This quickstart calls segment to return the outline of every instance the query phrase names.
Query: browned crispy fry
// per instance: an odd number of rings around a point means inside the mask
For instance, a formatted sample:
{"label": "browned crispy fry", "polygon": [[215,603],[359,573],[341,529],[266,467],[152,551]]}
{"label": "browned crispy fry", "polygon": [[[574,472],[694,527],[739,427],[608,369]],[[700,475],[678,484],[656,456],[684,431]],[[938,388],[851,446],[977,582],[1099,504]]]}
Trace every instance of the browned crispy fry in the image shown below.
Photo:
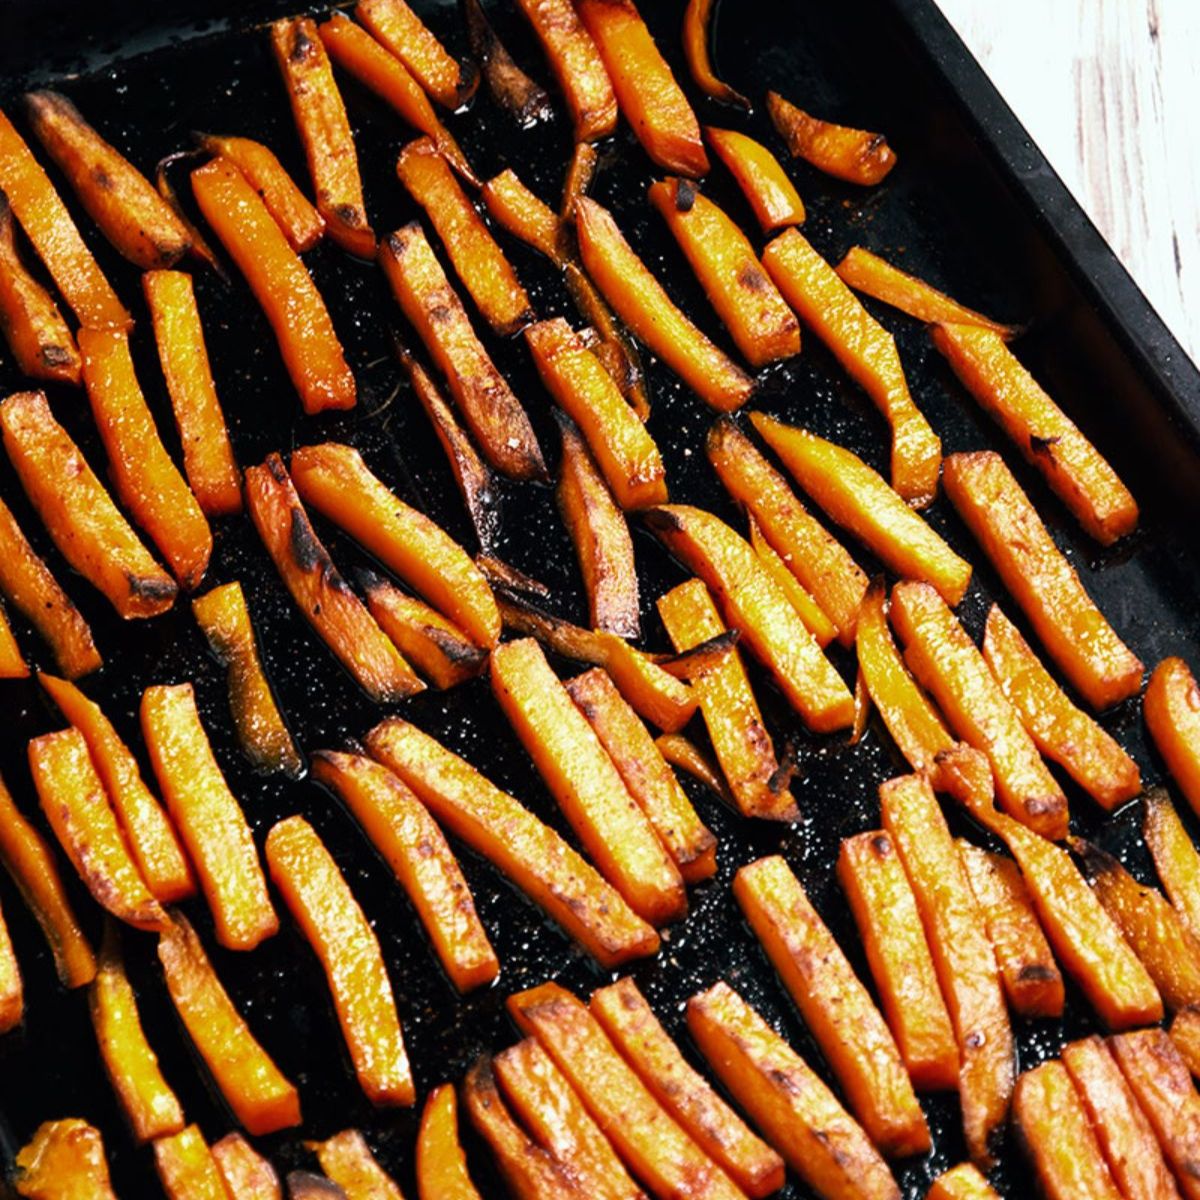
{"label": "browned crispy fry", "polygon": [[381,1167],[361,1132],[356,1129],[346,1129],[321,1142],[307,1142],[306,1147],[316,1155],[323,1171],[344,1193],[348,1200],[404,1200],[398,1185]]}
{"label": "browned crispy fry", "polygon": [[190,242],[189,250],[193,258],[208,265],[223,281],[228,282],[228,277],[223,266],[216,256],[212,248],[196,226],[186,214],[169,174],[169,168],[176,162],[190,160],[195,156],[195,152],[188,150],[174,152],[159,160],[155,169],[155,186],[160,196],[175,214],[186,231]]}
{"label": "browned crispy fry", "polygon": [[868,186],[881,182],[896,164],[897,158],[884,136],[835,124],[812,116],[772,91],[767,93],[767,108],[776,129],[786,142],[793,157],[801,157],[825,173],[852,183]]}
{"label": "browned crispy fry", "polygon": [[592,143],[585,141],[576,141],[565,175],[559,214],[563,226],[569,226],[574,220],[576,203],[579,197],[587,194],[599,166],[599,153]]}
{"label": "browned crispy fry", "polygon": [[1143,699],[1143,716],[1150,735],[1176,785],[1196,812],[1200,814],[1200,688],[1187,663],[1179,657],[1169,657],[1162,660],[1154,669]]}
{"label": "browned crispy fry", "polygon": [[231,1132],[212,1145],[211,1152],[229,1195],[237,1200],[283,1200],[279,1178],[271,1164],[257,1153],[239,1132]]}
{"label": "browned crispy fry", "polygon": [[37,1200],[117,1200],[112,1190],[102,1137],[97,1129],[78,1118],[43,1122],[32,1138],[16,1155],[14,1185],[19,1195]]}
{"label": "browned crispy fry", "polygon": [[488,19],[479,0],[466,0],[463,7],[472,55],[480,65],[483,76],[494,99],[509,112],[521,127],[526,129],[553,117],[553,108],[548,94],[519,67],[499,38]]}
{"label": "browned crispy fry", "polygon": [[709,143],[734,178],[757,218],[764,235],[786,226],[803,224],[806,216],[802,200],[786,173],[768,149],[760,143],[738,131],[706,126],[704,132]]}
{"label": "browned crispy fry", "polygon": [[1157,873],[1169,898],[1194,934],[1200,935],[1200,855],[1164,788],[1155,788],[1145,794],[1144,801],[1143,837],[1153,859]]}
{"label": "browned crispy fry", "polygon": [[714,0],[690,0],[684,16],[683,33],[683,45],[685,57],[694,82],[708,96],[724,103],[749,111],[752,107],[749,99],[718,78],[712,66],[709,49],[709,32]]}

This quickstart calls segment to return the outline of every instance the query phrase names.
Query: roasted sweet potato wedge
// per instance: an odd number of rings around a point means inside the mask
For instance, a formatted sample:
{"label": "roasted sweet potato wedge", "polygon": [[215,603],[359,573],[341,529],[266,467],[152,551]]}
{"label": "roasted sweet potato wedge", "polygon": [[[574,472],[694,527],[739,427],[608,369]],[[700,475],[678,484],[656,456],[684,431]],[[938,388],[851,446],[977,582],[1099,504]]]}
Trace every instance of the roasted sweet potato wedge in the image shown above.
{"label": "roasted sweet potato wedge", "polygon": [[827,1200],[898,1200],[900,1192],[886,1164],[858,1124],[843,1109],[835,1096],[798,1054],[724,981],[688,1000],[687,1023],[692,1037],[722,1083],[805,1184]]}
{"label": "roasted sweet potato wedge", "polygon": [[24,987],[22,977],[10,936],[2,911],[0,911],[0,1034],[6,1033],[19,1026],[24,1014]]}
{"label": "roasted sweet potato wedge", "polygon": [[301,1116],[297,1090],[280,1072],[237,1011],[215,973],[200,940],[188,922],[177,912],[171,925],[159,936],[158,955],[172,1001],[195,1047],[237,1119],[251,1135],[258,1136],[300,1124]]}
{"label": "roasted sweet potato wedge", "polygon": [[478,85],[478,75],[473,66],[461,64],[453,58],[404,0],[358,0],[353,13],[389,51],[401,60],[425,90],[445,108],[455,110],[470,99]]}
{"label": "roasted sweet potato wedge", "polygon": [[1143,699],[1143,716],[1152,739],[1177,787],[1196,812],[1200,813],[1200,688],[1187,663],[1179,657],[1169,657],[1162,660],[1153,671]]}
{"label": "roasted sweet potato wedge", "polygon": [[763,145],[741,132],[706,125],[704,132],[707,141],[735,180],[758,220],[763,233],[768,234],[787,226],[804,224],[806,216],[803,203],[795,187],[772,153]]}
{"label": "roasted sweet potato wedge", "polygon": [[223,1200],[227,1194],[222,1176],[209,1147],[197,1125],[192,1124],[171,1135],[158,1138],[153,1143],[155,1165],[162,1188],[169,1200]]}
{"label": "roasted sweet potato wedge", "polygon": [[936,1178],[925,1196],[925,1200],[1000,1200],[998,1195],[977,1167],[970,1163],[961,1163],[944,1172]]}
{"label": "roasted sweet potato wedge", "polygon": [[231,1132],[212,1145],[211,1152],[228,1193],[237,1200],[283,1200],[281,1185],[277,1174],[269,1162],[257,1153],[239,1132]]}
{"label": "roasted sweet potato wedge", "polygon": [[1167,896],[1194,933],[1200,935],[1200,855],[1164,789],[1157,788],[1145,793],[1144,804],[1143,837]]}
{"label": "roasted sweet potato wedge", "polygon": [[198,713],[192,686],[187,684],[155,685],[143,691],[140,713],[143,736],[162,794],[195,869],[212,914],[218,942],[230,950],[249,950],[278,931],[278,920],[271,904],[251,830],[216,761]]}
{"label": "roasted sweet potato wedge", "polygon": [[455,1088],[450,1084],[441,1084],[429,1093],[422,1114],[416,1147],[416,1172],[419,1200],[481,1200],[467,1170],[466,1159],[459,1140]]}
{"label": "roasted sweet potato wedge", "polygon": [[127,619],[156,616],[172,607],[177,591],[175,582],[155,562],[84,459],[64,428],[54,419],[43,393],[15,393],[0,402],[0,434],[11,462],[26,492],[65,559],[105,596],[121,616]]}
{"label": "roasted sweet potato wedge", "polygon": [[883,135],[838,125],[815,117],[787,101],[775,91],[767,92],[767,108],[776,129],[787,145],[792,157],[800,157],[827,174],[851,183],[868,186],[880,183],[895,166],[897,158]]}
{"label": "roasted sweet potato wedge", "polygon": [[405,1200],[398,1185],[381,1167],[361,1132],[356,1129],[346,1129],[323,1141],[306,1143],[307,1148],[315,1154],[325,1175],[342,1189],[349,1200]]}
{"label": "roasted sweet potato wedge", "polygon": [[710,25],[715,0],[690,0],[685,12],[682,37],[684,53],[693,80],[705,95],[721,102],[749,111],[751,106],[749,99],[718,78],[712,65],[709,49]]}
{"label": "roasted sweet potato wedge", "polygon": [[33,1200],[67,1200],[76,1196],[90,1200],[117,1200],[111,1185],[102,1137],[98,1129],[78,1118],[43,1122],[15,1157],[16,1175],[14,1185],[18,1194]]}

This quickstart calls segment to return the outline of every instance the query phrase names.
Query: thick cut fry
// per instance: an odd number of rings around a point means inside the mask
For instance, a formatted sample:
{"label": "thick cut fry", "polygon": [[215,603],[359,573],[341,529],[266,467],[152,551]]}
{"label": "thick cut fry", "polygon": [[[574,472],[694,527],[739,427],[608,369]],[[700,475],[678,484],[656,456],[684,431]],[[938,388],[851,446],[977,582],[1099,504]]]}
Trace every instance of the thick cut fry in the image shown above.
{"label": "thick cut fry", "polygon": [[1109,1049],[1099,1037],[1092,1036],[1068,1044],[1062,1049],[1061,1060],[1071,1077],[1122,1196],[1129,1200],[1178,1200],[1179,1192],[1164,1160],[1152,1127],[1131,1091]]}
{"label": "thick cut fry", "polygon": [[103,234],[122,255],[144,270],[171,266],[190,248],[189,233],[176,214],[141,173],[85,121],[70,99],[51,91],[39,91],[26,94],[24,103],[32,130],[73,188],[74,192]]}
{"label": "thick cut fry", "polygon": [[754,382],[717,347],[676,306],[626,240],[609,211],[587,197],[579,197],[576,208],[576,228],[583,265],[601,293],[634,334],[712,408],[729,412],[743,405],[754,389]]}
{"label": "thick cut fry", "polygon": [[1167,895],[1193,933],[1200,935],[1200,855],[1164,789],[1152,789],[1144,798],[1143,837],[1153,859],[1156,871]]}
{"label": "thick cut fry", "polygon": [[19,1026],[24,1014],[24,990],[22,977],[2,911],[0,911],[0,1034],[6,1033]]}
{"label": "thick cut fry", "polygon": [[359,0],[353,13],[390,52],[400,59],[425,90],[446,109],[455,110],[470,99],[478,85],[478,76],[474,67],[461,64],[452,57],[404,0]]}
{"label": "thick cut fry", "polygon": [[491,682],[496,698],[572,827],[601,871],[637,914],[655,926],[682,917],[688,907],[681,874],[659,841],[648,818],[626,786],[600,740],[550,668],[538,643],[529,638],[497,646],[491,657]]}
{"label": "thick cut fry", "polygon": [[960,838],[956,843],[971,888],[983,917],[1009,1004],[1019,1016],[1033,1018],[1061,1017],[1064,1005],[1064,984],[1018,866],[1012,859],[986,851]]}
{"label": "thick cut fry", "polygon": [[396,300],[445,378],[455,403],[491,465],[513,479],[545,479],[545,464],[528,416],[475,334],[461,302],[449,283],[419,225],[410,222],[380,243],[379,260]]}
{"label": "thick cut fry", "polygon": [[162,443],[136,377],[125,332],[83,328],[79,334],[84,379],[92,412],[108,457],[110,473],[119,499],[156,544],[183,590],[193,590],[203,578],[212,550],[212,535],[202,509]]}
{"label": "thick cut fry", "polygon": [[812,116],[772,91],[767,93],[767,108],[777,131],[786,143],[793,157],[800,157],[827,174],[851,183],[868,186],[880,183],[896,164],[897,158],[883,134],[868,132],[835,124]]}
{"label": "thick cut fry", "polygon": [[788,990],[842,1088],[850,1106],[874,1145],[887,1156],[907,1156],[925,1152],[930,1146],[929,1130],[894,1040],[884,1020],[782,856],[762,858],[741,868],[734,878],[733,893],[754,932]]}
{"label": "thick cut fry", "polygon": [[1138,505],[1112,468],[1078,428],[1036,382],[995,331],[973,325],[941,324],[931,330],[932,341],[948,360],[956,375],[984,410],[997,421],[1025,457],[1036,468],[1089,535],[1106,546],[1137,528]]}
{"label": "thick cut fry", "polygon": [[459,1142],[456,1097],[453,1084],[441,1084],[430,1092],[423,1110],[416,1146],[416,1174],[419,1200],[481,1200],[468,1173],[465,1155]]}
{"label": "thick cut fry", "polygon": [[801,1179],[825,1200],[899,1200],[900,1192],[884,1160],[856,1122],[843,1109],[834,1095],[793,1049],[724,981],[688,1000],[687,1021],[692,1037],[720,1080]]}
{"label": "thick cut fry", "polygon": [[508,232],[541,253],[557,266],[562,267],[571,259],[560,220],[557,214],[528,188],[510,167],[483,184],[482,198],[491,217]]}
{"label": "thick cut fry", "polygon": [[362,1134],[357,1129],[346,1129],[324,1141],[306,1143],[308,1149],[315,1153],[325,1175],[341,1188],[348,1200],[404,1200],[398,1185],[381,1167]]}
{"label": "thick cut fry", "polygon": [[969,1163],[962,1163],[941,1174],[933,1183],[926,1195],[924,1200],[999,1200],[999,1196],[990,1185],[977,1167]]}
{"label": "thick cut fry", "polygon": [[365,739],[370,754],[404,781],[441,824],[493,863],[608,970],[632,958],[655,954],[659,944],[657,934],[628,907],[619,894],[559,836],[468,764],[412,725],[392,716],[373,729]]}
{"label": "thick cut fry", "polygon": [[758,220],[763,233],[768,234],[787,226],[804,224],[806,216],[804,205],[792,182],[771,152],[760,143],[738,131],[706,126],[704,131],[706,138],[718,157],[732,175]]}
{"label": "thick cut fry", "polygon": [[656,1196],[687,1195],[699,1200],[736,1199],[744,1194],[664,1109],[614,1047],[598,1021],[576,997],[553,982],[509,997],[507,1004],[511,1016],[525,1035],[535,1036],[579,1094],[585,1106],[607,1134],[633,1174]]}
{"label": "thick cut fry", "polygon": [[125,619],[156,616],[172,607],[177,591],[176,584],[154,561],[61,425],[54,419],[43,393],[25,392],[12,394],[0,403],[0,430],[6,451],[29,498],[67,561],[103,594]]}
{"label": "thick cut fry", "polygon": [[837,875],[860,936],[883,1009],[914,1088],[924,1090],[954,1090],[958,1080],[958,1049],[912,889],[890,837],[882,831],[869,831],[842,841],[837,864]]}
{"label": "thick cut fry", "polygon": [[191,683],[170,686],[157,684],[144,690],[140,708],[142,733],[162,794],[197,874],[212,913],[217,940],[230,950],[249,950],[277,932],[279,923],[268,895],[251,830],[216,761],[198,713]]}
{"label": "thick cut fry", "polygon": [[752,105],[746,97],[718,78],[713,68],[709,50],[710,25],[715,0],[690,0],[684,16],[683,33],[683,47],[686,60],[694,82],[708,96],[721,102],[749,111]]}
{"label": "thick cut fry", "polygon": [[257,1153],[240,1133],[231,1132],[212,1145],[211,1152],[229,1196],[235,1200],[283,1200],[279,1178],[271,1164]]}
{"label": "thick cut fry", "polygon": [[981,326],[994,332],[1006,340],[1016,337],[1019,327],[999,323],[959,303],[922,280],[909,274],[861,246],[852,246],[834,270],[849,287],[894,307],[916,319],[930,324],[957,323]]}
{"label": "thick cut fry", "polygon": [[576,142],[591,142],[608,136],[615,130],[618,114],[618,103],[608,71],[593,39],[569,0],[516,0],[541,44],[571,113]]}
{"label": "thick cut fry", "polygon": [[132,320],[85,244],[67,209],[46,174],[6,115],[0,111],[0,187],[13,212],[76,318],[86,327],[126,329],[132,327]]}
{"label": "thick cut fry", "polygon": [[972,1159],[984,1169],[994,1162],[995,1141],[1007,1116],[1014,1083],[1013,1038],[995,959],[986,932],[983,913],[972,892],[961,861],[928,781],[912,774],[889,781],[880,788],[883,824],[899,854],[911,884],[960,1049],[959,1089],[967,1147]]}
{"label": "thick cut fry", "polygon": [[944,482],[947,495],[982,547],[1008,589],[1029,620],[1046,649],[1074,687],[1096,709],[1106,708],[1139,692],[1144,666],[1123,642],[1085,590],[1074,568],[1060,551],[1037,512],[998,453],[984,451],[950,456],[945,463]]}
{"label": "thick cut fry", "polygon": [[241,272],[273,330],[282,357],[306,413],[353,408],[356,398],[356,379],[347,364],[323,298],[257,190],[239,170],[221,156],[191,173],[192,186],[200,210]]}
{"label": "thick cut fry", "polygon": [[163,1077],[155,1053],[146,1039],[138,1012],[134,991],[125,973],[116,926],[110,923],[106,927],[97,974],[89,989],[89,1003],[92,1021],[105,1070],[137,1141],[142,1142],[177,1133],[184,1128],[184,1114],[177,1098]]}
{"label": "thick cut fry", "polygon": [[293,250],[300,252],[310,249],[320,241],[325,231],[325,221],[315,207],[311,204],[272,151],[261,143],[242,137],[199,134],[197,138],[202,148],[229,161],[246,177],[282,230]]}
{"label": "thick cut fry", "polygon": [[381,855],[388,862],[417,911],[444,968],[456,988],[462,993],[492,981],[499,972],[499,963],[476,912],[474,902],[458,864],[437,824],[405,783],[385,767],[363,756],[321,750],[313,758],[313,777],[340,796]]}
{"label": "thick cut fry", "polygon": [[593,1119],[568,1080],[555,1065],[553,1060],[535,1039],[528,1038],[493,1058],[493,1070],[507,1099],[534,1140],[563,1167],[591,1195],[603,1200],[636,1200],[644,1195],[634,1184],[608,1139]]}
{"label": "thick cut fry", "polygon": [[79,385],[80,379],[80,358],[74,339],[56,304],[43,286],[27,271],[18,254],[13,234],[13,219],[10,205],[0,191],[0,328],[21,372],[29,377]]}
{"label": "thick cut fry", "polygon": [[855,625],[869,580],[842,545],[812,517],[784,479],[732,421],[721,419],[714,423],[707,438],[706,451],[711,464],[734,500],[748,510],[764,537],[837,628],[839,640],[848,647],[854,643]]}
{"label": "thick cut fry", "polygon": [[356,151],[345,107],[315,21],[306,17],[283,18],[271,24],[271,40],[275,58],[286,86],[296,127],[304,146],[319,211],[331,235],[347,252],[367,260],[375,255],[376,240],[366,216]]}
{"label": "thick cut fry", "polygon": [[1143,715],[1153,742],[1164,760],[1171,777],[1196,812],[1200,814],[1200,687],[1185,661],[1176,657],[1169,657],[1162,660],[1153,671],[1143,699]]}
{"label": "thick cut fry", "polygon": [[241,480],[214,385],[190,274],[176,271],[149,271],[143,277],[143,289],[152,318],[159,359],[167,383],[184,456],[184,465],[188,481],[202,510],[211,517],[241,511]]}
{"label": "thick cut fry", "polygon": [[930,692],[956,732],[970,745],[987,755],[994,773],[998,796],[1006,811],[1042,835],[1058,840],[1067,834],[1068,812],[1066,797],[1042,761],[1033,742],[972,641],[935,589],[926,583],[899,582],[892,591],[891,621],[905,646],[905,660],[919,683]]}
{"label": "thick cut fry", "polygon": [[38,922],[51,950],[60,982],[68,989],[90,984],[96,973],[96,961],[89,943],[76,918],[49,847],[36,829],[17,808],[4,782],[0,776],[0,858]]}
{"label": "thick cut fry", "polygon": [[757,520],[752,515],[748,520],[750,542],[764,567],[786,595],[803,622],[823,649],[837,636],[837,628],[808,591],[792,572],[787,563],[767,538]]}
{"label": "thick cut fry", "polygon": [[763,1197],[781,1188],[784,1178],[784,1163],[777,1153],[755,1136],[706,1081],[684,1058],[676,1045],[664,1029],[632,978],[626,977],[591,994],[590,1011],[654,1096],[706,1153],[751,1197]]}
{"label": "thick cut fry", "polygon": [[1141,777],[1136,763],[1096,721],[1073,704],[999,606],[994,604],[988,615],[982,647],[984,658],[1042,755],[1060,765],[1100,805],[1110,811],[1141,793]]}
{"label": "thick cut fry", "polygon": [[624,638],[637,638],[640,632],[639,592],[632,538],[625,516],[614,499],[575,426],[565,417],[559,419],[562,453],[556,497],[561,515],[573,543],[588,598],[591,627]]}
{"label": "thick cut fry", "polygon": [[557,403],[579,427],[618,504],[627,510],[666,502],[668,496],[662,459],[654,440],[625,399],[601,361],[563,318],[532,324],[524,334],[541,379]]}
{"label": "thick cut fry", "polygon": [[376,1106],[410,1106],[415,1103],[415,1091],[393,993],[378,940],[332,856],[308,822],[298,815],[275,824],[266,840],[266,858],[271,877],[323,967],[360,1087]]}
{"label": "thick cut fry", "polygon": [[686,882],[697,882],[716,873],[716,838],[702,822],[645,726],[603,669],[595,668],[566,682],[567,691],[596,734],[612,760],[628,790],[641,807],[659,839]]}
{"label": "thick cut fry", "polygon": [[424,685],[335,567],[324,545],[319,541],[280,456],[271,453],[261,466],[246,469],[246,498],[251,517],[289,592],[311,625],[363,690],[378,703],[394,702],[424,690]]}
{"label": "thick cut fry", "polygon": [[1067,1070],[1060,1062],[1050,1061],[1022,1074],[1017,1083],[1013,1099],[1013,1118],[1022,1148],[1037,1176],[1042,1194],[1049,1200],[1121,1200],[1121,1195],[1110,1173],[1080,1097]]}
{"label": "thick cut fry", "polygon": [[32,1138],[16,1155],[14,1186],[18,1194],[31,1200],[117,1200],[112,1190],[102,1137],[98,1130],[81,1119],[73,1118],[46,1122],[39,1126]]}
{"label": "thick cut fry", "polygon": [[534,318],[529,298],[512,267],[432,139],[425,136],[405,146],[398,157],[396,171],[401,182],[424,212],[436,231],[461,283],[493,330],[502,335],[512,335]]}
{"label": "thick cut fry", "polygon": [[66,854],[97,903],[121,920],[146,930],[160,929],[168,920],[165,910],[150,891],[140,873],[89,754],[87,742],[77,729],[72,728],[34,738],[28,745],[29,765],[44,816]]}
{"label": "thick cut fry", "polygon": [[755,368],[796,355],[800,350],[800,329],[798,321],[762,267],[749,240],[716,204],[704,197],[688,180],[669,179],[652,184],[647,196],[665,220],[717,314],[745,359]]}
{"label": "thick cut fry", "polygon": [[153,1143],[156,1170],[163,1189],[169,1200],[227,1200],[228,1194],[218,1166],[198,1126],[192,1124],[172,1135],[158,1138]]}
{"label": "thick cut fry", "polygon": [[479,0],[469,0],[464,6],[464,16],[472,55],[478,62],[491,94],[500,106],[507,110],[522,129],[531,128],[540,122],[552,119],[554,110],[548,94],[519,67],[492,27]]}
{"label": "thick cut fry", "polygon": [[695,507],[668,504],[647,511],[646,523],[668,549],[703,580],[714,594],[728,624],[741,632],[747,644],[771,671],[789,701],[814,732],[826,733],[850,726],[854,717],[854,698],[790,604],[787,597],[761,565],[751,546],[716,516]]}
{"label": "thick cut fry", "polygon": [[789,304],[828,347],[849,375],[868,395],[891,426],[891,481],[893,489],[913,508],[924,508],[936,497],[942,444],[911,397],[893,336],[874,320],[833,269],[793,227],[776,237],[763,251],[762,262]]}

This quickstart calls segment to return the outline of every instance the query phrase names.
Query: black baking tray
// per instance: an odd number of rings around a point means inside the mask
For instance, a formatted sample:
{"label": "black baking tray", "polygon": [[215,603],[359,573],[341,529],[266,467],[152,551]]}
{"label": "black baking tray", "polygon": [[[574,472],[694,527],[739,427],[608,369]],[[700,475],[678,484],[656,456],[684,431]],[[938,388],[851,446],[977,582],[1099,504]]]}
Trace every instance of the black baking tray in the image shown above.
{"label": "black baking tray", "polygon": [[[917,323],[868,303],[896,336],[914,393],[950,451],[1001,449],[1108,616],[1148,666],[1170,652],[1200,664],[1200,569],[1194,523],[1200,507],[1200,377],[930,0],[842,0],[839,4],[745,0],[721,7],[716,34],[721,73],[760,102],[749,119],[693,95],[703,121],[745,129],[784,153],[760,106],[767,86],[830,118],[886,132],[901,161],[883,186],[866,192],[790,165],[808,207],[807,236],[830,258],[861,241],[992,315],[1029,324],[1017,351],[1127,478],[1144,509],[1140,532],[1107,552],[1091,543],[954,381]],[[108,665],[84,685],[137,747],[137,698],[148,683],[194,680],[218,757],[260,840],[276,819],[300,811],[315,823],[345,871],[385,947],[421,1095],[517,1037],[502,1008],[508,993],[554,977],[583,995],[608,979],[486,863],[460,847],[462,863],[504,967],[496,986],[460,1000],[440,971],[403,893],[338,802],[312,783],[256,777],[233,739],[223,681],[184,603],[156,621],[122,625],[56,554],[3,462],[0,491],[92,622]],[[29,86],[55,85],[143,169],[188,144],[193,129],[246,134],[268,142],[300,180],[305,166],[261,23],[296,8],[296,0],[223,5],[186,0],[100,4],[9,2],[0,65],[6,109],[21,123],[14,97]],[[777,740],[795,742],[802,773],[794,788],[804,816],[797,826],[749,825],[697,790],[696,803],[721,839],[718,877],[692,890],[690,917],[666,932],[660,955],[631,968],[659,1015],[692,1055],[681,1017],[685,998],[722,977],[739,989],[827,1076],[819,1054],[738,914],[728,888],[734,869],[764,852],[784,852],[860,972],[866,967],[831,871],[839,839],[877,824],[876,785],[904,767],[875,722],[859,747],[807,736],[760,672],[754,679]],[[241,284],[195,272],[216,378],[241,463],[320,438],[352,441],[382,477],[471,546],[473,537],[441,454],[392,357],[391,329],[407,332],[376,271],[325,243],[307,256],[361,384],[353,414],[303,418],[266,323]],[[248,956],[212,950],[219,973],[263,1043],[301,1090],[305,1128],[259,1141],[281,1170],[312,1164],[302,1141],[357,1124],[412,1196],[415,1113],[373,1111],[356,1088],[316,960],[286,919],[282,933]],[[44,1119],[79,1114],[102,1128],[119,1195],[155,1194],[150,1150],[133,1145],[101,1072],[82,994],[61,991],[37,929],[6,876],[0,898],[26,979],[28,1018],[0,1043],[0,1147],[6,1160]],[[209,585],[241,578],[284,709],[305,749],[345,745],[381,717],[298,616],[245,517],[218,522]],[[803,423],[886,468],[884,424],[812,336],[798,360],[765,371],[752,406]],[[562,831],[566,826],[481,681],[407,702],[399,710],[468,758]],[[643,194],[655,171],[625,128],[605,146],[595,191],[691,315],[723,346],[729,343]],[[557,197],[571,138],[565,116],[522,132],[484,96],[448,123],[483,176],[510,165],[545,199]],[[123,940],[149,1035],[188,1115],[214,1141],[234,1124],[191,1053],[160,983],[151,938],[127,930]],[[557,612],[577,620],[586,613],[577,571],[548,487],[503,487],[503,531],[494,551],[553,587]],[[653,362],[654,432],[666,456],[673,497],[737,518],[706,466],[701,446],[713,414]],[[374,226],[384,232],[418,215],[392,173],[396,151],[412,133],[377,100],[343,78]],[[23,751],[28,738],[62,724],[29,682],[0,683],[0,768],[24,810],[37,814]],[[169,445],[175,439],[135,271],[113,254],[72,200],[86,237],[139,321],[132,340],[143,384]],[[936,1145],[931,1155],[895,1166],[906,1197],[921,1196],[933,1176],[964,1156],[955,1100],[924,1097]],[[1109,820],[1068,784],[1076,831],[1100,840],[1148,880],[1136,803]],[[959,613],[974,634],[1001,587],[944,499],[928,519],[980,567]],[[553,457],[556,441],[549,406],[519,342],[487,338]],[[666,648],[652,600],[684,575],[643,529],[636,532],[647,646]],[[1020,1065],[1029,1067],[1096,1023],[1072,988],[1065,1021],[1018,1024]],[[541,315],[574,314],[552,269],[502,235]],[[1147,785],[1161,781],[1161,765],[1146,742],[1137,701],[1105,714],[1104,723],[1137,758]],[[81,393],[55,387],[50,402],[96,466],[104,464]],[[520,19],[498,2],[491,15],[519,61],[544,83],[548,72]],[[682,0],[641,5],[678,75]],[[994,1181],[1005,1196],[1024,1194],[1031,1184],[1011,1137]],[[427,0],[417,7],[453,47],[465,47],[456,7]],[[753,219],[719,168],[703,186],[749,230]],[[489,1159],[467,1133],[472,1169],[486,1196],[503,1194]],[[366,561],[358,548],[322,524],[334,557],[344,569]],[[14,620],[20,642],[38,665],[53,666],[22,620]],[[71,880],[85,922],[98,934],[97,909]],[[24,386],[7,360],[0,367],[0,394]],[[211,925],[200,902],[187,907],[211,947]],[[853,660],[835,650],[836,663],[852,680]],[[807,1195],[794,1181],[782,1196]]]}

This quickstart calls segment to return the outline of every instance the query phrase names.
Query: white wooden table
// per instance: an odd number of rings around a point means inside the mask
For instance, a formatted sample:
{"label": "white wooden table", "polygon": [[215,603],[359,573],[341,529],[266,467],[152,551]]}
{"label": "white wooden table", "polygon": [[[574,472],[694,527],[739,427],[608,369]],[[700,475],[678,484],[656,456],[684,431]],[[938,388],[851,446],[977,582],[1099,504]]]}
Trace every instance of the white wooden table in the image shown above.
{"label": "white wooden table", "polygon": [[943,11],[1193,360],[1200,363],[1200,67],[1200,0],[937,0]]}

